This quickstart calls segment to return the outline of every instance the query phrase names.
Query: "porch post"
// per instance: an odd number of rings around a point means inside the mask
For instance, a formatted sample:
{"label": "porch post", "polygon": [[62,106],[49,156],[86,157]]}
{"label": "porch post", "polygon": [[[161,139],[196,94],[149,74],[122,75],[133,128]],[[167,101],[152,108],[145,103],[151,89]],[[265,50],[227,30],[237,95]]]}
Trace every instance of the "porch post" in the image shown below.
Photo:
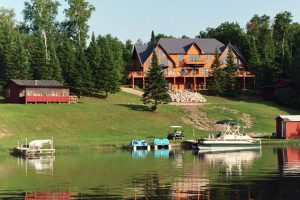
{"label": "porch post", "polygon": [[206,83],[207,85],[206,81],[206,77],[204,77],[204,88],[202,89],[207,89]]}
{"label": "porch post", "polygon": [[246,81],[245,72],[243,75],[243,89],[246,90]]}
{"label": "porch post", "polygon": [[134,83],[135,85],[134,81],[134,77],[132,75],[132,88],[134,88]]}
{"label": "porch post", "polygon": [[145,89],[145,78],[143,76],[143,89]]}
{"label": "porch post", "polygon": [[196,89],[196,77],[194,77],[194,87],[193,87],[195,91]]}
{"label": "porch post", "polygon": [[184,89],[186,89],[186,79],[184,75]]}
{"label": "porch post", "polygon": [[174,75],[173,80],[173,89],[176,90],[175,88],[176,84],[176,79]]}

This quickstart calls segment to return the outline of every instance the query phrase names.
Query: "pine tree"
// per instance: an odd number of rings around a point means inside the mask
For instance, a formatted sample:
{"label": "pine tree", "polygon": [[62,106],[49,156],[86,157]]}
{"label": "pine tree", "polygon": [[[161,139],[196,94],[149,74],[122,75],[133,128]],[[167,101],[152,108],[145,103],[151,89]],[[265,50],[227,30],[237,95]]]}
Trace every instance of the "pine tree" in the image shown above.
{"label": "pine tree", "polygon": [[153,30],[152,29],[151,36],[150,40],[148,44],[151,45],[155,45],[157,41],[156,42],[156,38]]}
{"label": "pine tree", "polygon": [[53,79],[58,81],[63,82],[62,73],[62,71],[60,65],[59,60],[57,56],[55,47],[54,46],[53,42],[50,43],[49,52],[49,57],[48,66],[50,73],[50,79]]}
{"label": "pine tree", "polygon": [[91,71],[92,71],[93,75],[93,80],[96,91],[99,92],[100,90],[100,88],[98,84],[97,85],[97,80],[101,79],[102,77],[97,73],[99,69],[101,61],[101,56],[100,49],[97,43],[94,33],[93,32],[90,44],[87,50],[87,55]]}
{"label": "pine tree", "polygon": [[72,85],[73,76],[75,71],[74,67],[75,63],[75,52],[72,43],[71,39],[68,38],[66,34],[63,34],[59,45],[57,49],[57,55],[60,63],[62,74],[64,81],[67,85]]}
{"label": "pine tree", "polygon": [[236,77],[237,73],[237,65],[235,61],[234,53],[233,52],[233,48],[229,42],[227,55],[226,62],[226,67],[224,68],[226,75],[225,73],[227,85],[227,89],[231,90],[236,89],[237,89],[237,81]]}
{"label": "pine tree", "polygon": [[217,48],[215,50],[215,58],[212,64],[212,73],[213,79],[212,88],[213,90],[216,94],[218,97],[220,94],[224,94],[224,93],[226,90],[226,85],[227,85],[225,73],[224,69],[221,66],[220,55]]}
{"label": "pine tree", "polygon": [[95,74],[97,78],[96,83],[97,88],[101,91],[105,93],[105,97],[107,97],[109,92],[110,93],[114,93],[119,91],[120,81],[120,75],[118,69],[114,64],[114,58],[113,53],[108,44],[104,41],[104,43],[101,47],[101,62],[99,67]]}
{"label": "pine tree", "polygon": [[33,79],[40,80],[38,79],[50,80],[51,78],[50,69],[49,71],[48,64],[45,53],[43,39],[38,36],[33,36],[32,41],[32,46],[33,46],[30,53],[30,59],[31,73],[33,77]]}
{"label": "pine tree", "polygon": [[132,50],[133,46],[131,40],[127,40],[123,48],[123,56],[124,66],[123,77],[123,81],[121,81],[125,84],[128,83],[128,76],[130,68],[130,66],[132,63]]}
{"label": "pine tree", "polygon": [[71,81],[71,85],[72,89],[77,92],[79,96],[83,95],[87,95],[91,94],[94,87],[94,84],[92,78],[92,72],[90,69],[89,64],[86,57],[84,49],[82,46],[79,46],[76,52],[75,57],[75,63],[73,75],[73,80]]}
{"label": "pine tree", "polygon": [[145,87],[143,97],[142,99],[145,104],[152,103],[152,109],[154,112],[157,108],[157,105],[160,104],[165,103],[169,103],[171,100],[169,95],[167,92],[167,84],[165,80],[165,78],[161,69],[159,65],[158,66],[158,61],[157,56],[155,51],[154,50],[153,55],[151,61],[151,66],[149,71],[145,79]]}
{"label": "pine tree", "polygon": [[255,38],[252,36],[251,38],[250,36],[249,46],[249,50],[248,55],[249,53],[249,58],[248,63],[250,72],[254,73],[256,76],[257,84],[260,84],[263,74],[261,58],[258,51]]}

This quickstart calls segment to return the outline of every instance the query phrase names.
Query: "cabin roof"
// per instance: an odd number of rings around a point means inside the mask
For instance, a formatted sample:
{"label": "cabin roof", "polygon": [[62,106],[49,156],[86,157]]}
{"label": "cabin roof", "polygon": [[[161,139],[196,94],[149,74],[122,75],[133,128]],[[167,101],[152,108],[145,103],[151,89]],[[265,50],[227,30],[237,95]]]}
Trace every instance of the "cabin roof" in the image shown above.
{"label": "cabin roof", "polygon": [[300,121],[300,115],[280,115],[276,118],[280,118],[284,121]]}
{"label": "cabin roof", "polygon": [[55,80],[21,80],[11,79],[10,81],[14,83],[19,86],[26,87],[63,87],[65,86],[61,83]]}

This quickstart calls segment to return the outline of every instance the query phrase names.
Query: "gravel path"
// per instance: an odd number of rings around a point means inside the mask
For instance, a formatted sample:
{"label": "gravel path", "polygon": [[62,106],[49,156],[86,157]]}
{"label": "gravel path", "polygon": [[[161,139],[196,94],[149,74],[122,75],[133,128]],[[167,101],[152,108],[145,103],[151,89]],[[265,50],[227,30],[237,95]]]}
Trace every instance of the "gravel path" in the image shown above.
{"label": "gravel path", "polygon": [[142,96],[143,94],[143,92],[138,90],[132,89],[134,88],[129,88],[121,87],[121,91],[128,93],[130,93],[138,96]]}

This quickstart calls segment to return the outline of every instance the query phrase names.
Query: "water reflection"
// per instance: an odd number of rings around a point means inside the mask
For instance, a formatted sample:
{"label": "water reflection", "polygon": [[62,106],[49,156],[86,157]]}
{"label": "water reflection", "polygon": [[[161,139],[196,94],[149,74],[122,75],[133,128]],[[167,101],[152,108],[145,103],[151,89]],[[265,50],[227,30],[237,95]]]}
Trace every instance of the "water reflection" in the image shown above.
{"label": "water reflection", "polygon": [[26,171],[27,174],[28,170],[29,169],[33,169],[38,173],[46,173],[53,172],[55,156],[40,156],[36,157],[18,157],[18,166],[22,168],[24,167]]}
{"label": "water reflection", "polygon": [[300,199],[300,150],[295,148],[277,149],[270,147],[265,147],[260,151],[216,152],[195,154],[190,151],[175,149],[168,151],[142,151],[130,152],[124,151],[69,154],[60,154],[52,158],[42,157],[35,159],[18,159],[18,166],[15,157],[3,156],[0,165],[0,190],[0,199],[132,199],[233,199]]}
{"label": "water reflection", "polygon": [[200,153],[199,151],[199,158],[204,161],[208,162],[211,167],[216,166],[223,166],[222,168],[225,172],[227,176],[238,175],[242,175],[243,167],[249,167],[255,159],[261,156],[261,152],[260,149],[258,150],[249,150],[245,151],[229,152],[208,153]]}
{"label": "water reflection", "polygon": [[25,200],[71,200],[71,196],[72,196],[70,192],[36,192],[32,193],[26,193],[25,196]]}
{"label": "water reflection", "polygon": [[279,168],[285,176],[286,175],[300,175],[300,149],[291,147],[286,147],[288,148],[283,148],[277,149],[278,160],[278,164]]}

